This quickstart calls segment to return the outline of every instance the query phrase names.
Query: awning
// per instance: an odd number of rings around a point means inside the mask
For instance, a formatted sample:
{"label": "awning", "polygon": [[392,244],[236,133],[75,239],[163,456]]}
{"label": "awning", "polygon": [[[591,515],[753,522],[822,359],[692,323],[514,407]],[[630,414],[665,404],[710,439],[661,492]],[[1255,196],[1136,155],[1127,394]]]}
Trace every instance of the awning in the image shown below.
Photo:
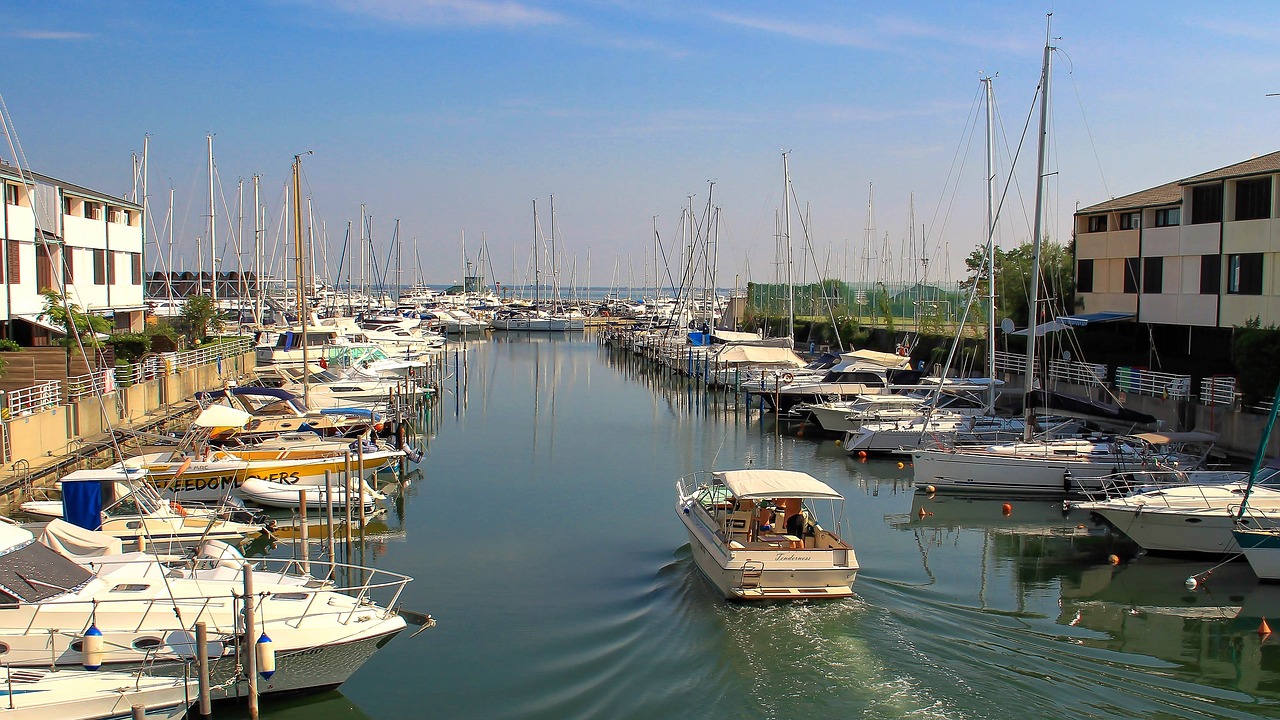
{"label": "awning", "polygon": [[1056,317],[1055,321],[1068,326],[1082,327],[1091,324],[1132,319],[1136,314],[1132,312],[1112,311],[1102,311],[1091,313]]}
{"label": "awning", "polygon": [[43,319],[43,315],[15,314],[14,317],[21,320],[54,333],[61,335],[65,335],[66,331],[65,327],[51,323]]}
{"label": "awning", "polygon": [[713,475],[721,480],[738,499],[782,498],[818,498],[843,499],[843,496],[829,486],[806,473],[796,471],[756,469],[718,472]]}

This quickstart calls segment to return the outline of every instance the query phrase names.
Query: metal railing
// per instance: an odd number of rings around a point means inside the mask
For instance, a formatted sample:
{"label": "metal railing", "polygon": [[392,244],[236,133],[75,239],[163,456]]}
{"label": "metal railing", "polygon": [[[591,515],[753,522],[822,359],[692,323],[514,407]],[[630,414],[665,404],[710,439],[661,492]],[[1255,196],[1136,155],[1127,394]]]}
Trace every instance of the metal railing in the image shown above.
{"label": "metal railing", "polygon": [[1202,378],[1200,386],[1200,402],[1205,405],[1233,405],[1236,401],[1236,377],[1219,375]]}
{"label": "metal railing", "polygon": [[61,381],[51,380],[46,382],[5,392],[5,400],[3,408],[6,412],[5,420],[33,414],[50,407],[54,407],[61,404]]}
{"label": "metal railing", "polygon": [[1049,364],[1049,375],[1051,379],[1086,386],[1098,386],[1106,383],[1108,367],[1104,364],[1095,364],[1062,360],[1051,360]]}
{"label": "metal railing", "polygon": [[114,368],[106,368],[83,375],[68,377],[66,381],[67,393],[67,402],[75,402],[83,398],[96,395],[105,395],[115,392],[117,379]]}
{"label": "metal railing", "polygon": [[1191,399],[1191,376],[1151,371],[1143,368],[1125,367],[1118,367],[1116,373],[1116,386],[1120,391],[1170,399],[1187,400]]}
{"label": "metal railing", "polygon": [[172,371],[201,366],[226,358],[247,353],[252,349],[253,338],[245,337],[238,337],[232,340],[216,343],[185,352],[173,352],[161,354],[167,369]]}
{"label": "metal railing", "polygon": [[120,386],[127,386],[155,379],[165,375],[165,365],[162,358],[154,353],[143,357],[138,363],[116,366],[115,371],[116,383]]}
{"label": "metal railing", "polygon": [[1009,372],[1026,375],[1027,365],[1027,359],[1025,354],[997,351],[994,353],[995,369],[999,371]]}

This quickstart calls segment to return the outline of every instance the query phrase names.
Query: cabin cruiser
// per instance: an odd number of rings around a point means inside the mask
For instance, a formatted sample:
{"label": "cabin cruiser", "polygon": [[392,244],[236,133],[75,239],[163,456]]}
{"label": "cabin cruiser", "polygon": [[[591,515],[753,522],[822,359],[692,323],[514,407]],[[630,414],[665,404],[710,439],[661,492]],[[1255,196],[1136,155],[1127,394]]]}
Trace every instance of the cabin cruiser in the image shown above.
{"label": "cabin cruiser", "polygon": [[[803,472],[767,469],[748,469],[731,471],[697,473],[676,482],[676,512],[689,534],[691,553],[697,567],[727,600],[834,598],[851,596],[858,565],[853,548],[838,535],[844,498],[830,486]],[[824,499],[832,504],[833,531],[819,526],[812,505]]]}
{"label": "cabin cruiser", "polygon": [[1248,528],[1273,527],[1280,523],[1280,463],[1273,461],[1259,471],[1250,492],[1247,471],[1138,471],[1120,476],[1102,492],[1091,494],[1087,501],[1070,503],[1072,508],[1088,511],[1128,537],[1148,552],[1163,554],[1224,555],[1242,550],[1232,533],[1239,525]]}
{"label": "cabin cruiser", "polygon": [[127,546],[167,553],[175,553],[210,540],[238,543],[265,530],[262,522],[245,522],[229,517],[233,512],[247,521],[250,514],[243,507],[223,511],[218,507],[184,506],[175,501],[162,498],[146,480],[145,471],[117,466],[103,470],[84,469],[67,474],[57,483],[62,496],[59,501],[32,500],[21,504],[18,509],[34,517],[58,517],[85,529],[97,531],[118,539]]}
{"label": "cabin cruiser", "polygon": [[556,332],[584,330],[585,318],[580,315],[576,317],[565,314],[553,314],[538,310],[501,310],[496,312],[490,324],[492,329],[503,331]]}
{"label": "cabin cruiser", "polygon": [[[339,686],[377,650],[406,627],[406,620],[393,609],[411,577],[372,568],[350,567],[353,584],[343,586],[335,580],[348,569],[339,563],[313,563],[311,569],[325,568],[318,576],[298,572],[292,561],[260,559],[250,564],[233,548],[222,543],[206,543],[194,557],[159,557],[145,553],[120,553],[118,541],[53,520],[37,542],[33,532],[6,522],[0,523],[0,638],[6,649],[5,664],[10,668],[99,666],[109,670],[149,667],[189,658],[196,649],[193,630],[196,621],[207,623],[214,698],[242,696],[246,687],[238,666],[236,643],[268,637],[276,670],[258,685],[263,694],[322,690]],[[245,569],[253,568],[256,622],[246,638],[241,613]]]}
{"label": "cabin cruiser", "polygon": [[145,708],[143,717],[153,720],[181,720],[198,695],[197,679],[176,677],[159,677],[137,672],[94,671],[81,669],[19,668],[0,668],[0,682],[8,689],[0,715],[9,720],[131,720],[133,706]]}
{"label": "cabin cruiser", "polygon": [[924,372],[910,369],[910,357],[867,350],[859,350],[842,354],[840,363],[832,367],[819,380],[801,382],[783,375],[771,384],[767,380],[747,388],[750,394],[760,399],[763,407],[769,407],[779,414],[788,413],[799,403],[815,403],[833,399],[851,399],[864,395],[889,393],[897,386],[914,387]]}

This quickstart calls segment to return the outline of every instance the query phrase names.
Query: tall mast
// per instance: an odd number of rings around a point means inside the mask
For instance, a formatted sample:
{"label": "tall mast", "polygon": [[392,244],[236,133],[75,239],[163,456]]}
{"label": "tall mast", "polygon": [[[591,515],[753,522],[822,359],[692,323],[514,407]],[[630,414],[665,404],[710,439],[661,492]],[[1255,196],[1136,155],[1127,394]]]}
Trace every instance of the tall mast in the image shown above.
{"label": "tall mast", "polygon": [[986,77],[981,80],[985,87],[986,115],[986,149],[987,195],[986,220],[988,235],[986,247],[988,284],[987,301],[987,324],[986,373],[989,383],[986,411],[988,415],[994,414],[996,390],[995,385],[995,360],[996,344],[994,331],[995,325],[995,312],[994,207],[995,183],[994,154],[993,90],[992,83],[993,77]]}
{"label": "tall mast", "polygon": [[255,323],[262,324],[263,299],[262,286],[262,251],[261,242],[263,230],[262,211],[260,203],[260,177],[257,173],[253,177],[254,231],[254,315]]}
{"label": "tall mast", "polygon": [[788,337],[790,346],[794,347],[794,289],[792,283],[792,254],[790,224],[790,184],[788,164],[788,158],[789,152],[783,152],[784,176],[784,189],[783,196],[784,210],[783,214],[784,218],[783,237],[785,244],[786,279],[788,290]]}
{"label": "tall mast", "polygon": [[305,302],[304,287],[303,234],[300,189],[301,155],[294,156],[292,180],[293,184],[295,259],[296,293],[297,311],[301,322],[304,390],[304,407],[309,407],[309,364],[307,334],[308,314]]}
{"label": "tall mast", "polygon": [[1043,186],[1047,140],[1047,125],[1051,60],[1050,28],[1051,20],[1046,20],[1046,40],[1043,58],[1038,144],[1036,199],[1034,223],[1033,252],[1028,307],[1029,314],[1024,391],[1024,439],[1030,440],[1032,433],[1033,405],[1030,401],[1034,385],[1034,365],[1038,316],[1041,248],[1043,231]]}
{"label": "tall mast", "polygon": [[167,259],[168,268],[167,271],[166,290],[169,303],[170,312],[172,312],[173,302],[173,289],[172,285],[173,275],[173,245],[174,221],[175,217],[174,212],[174,198],[175,190],[171,186],[169,196],[168,238]]}
{"label": "tall mast", "polygon": [[539,231],[536,204],[536,198],[533,201],[533,226],[534,280],[534,308],[535,312],[539,309],[540,301],[540,267],[542,259],[539,249]]}
{"label": "tall mast", "polygon": [[216,253],[216,228],[215,205],[215,175],[213,153],[213,133],[207,134],[209,190],[209,245],[211,277],[211,298],[216,309],[218,295],[216,282],[217,278]]}

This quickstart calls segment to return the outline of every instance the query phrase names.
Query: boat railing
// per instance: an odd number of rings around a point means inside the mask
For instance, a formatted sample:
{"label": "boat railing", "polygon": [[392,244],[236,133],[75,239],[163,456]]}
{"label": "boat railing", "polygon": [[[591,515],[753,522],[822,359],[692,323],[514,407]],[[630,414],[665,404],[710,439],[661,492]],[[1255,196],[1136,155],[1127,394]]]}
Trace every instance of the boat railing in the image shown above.
{"label": "boat railing", "polygon": [[1157,469],[1115,473],[1098,477],[1099,484],[1091,487],[1082,487],[1077,490],[1085,501],[1109,501],[1121,499],[1142,492],[1146,492],[1188,485],[1188,477],[1185,471],[1174,469]]}
{"label": "boat railing", "polygon": [[[1085,497],[1085,501],[1106,502],[1115,502],[1131,504],[1137,512],[1143,507],[1222,507],[1222,493],[1209,491],[1225,487],[1240,479],[1240,473],[1200,471],[1194,476],[1186,471],[1156,466],[1151,469],[1139,469],[1102,476],[1100,487],[1090,489],[1080,488],[1079,493]],[[1167,491],[1178,490],[1176,494]]]}

